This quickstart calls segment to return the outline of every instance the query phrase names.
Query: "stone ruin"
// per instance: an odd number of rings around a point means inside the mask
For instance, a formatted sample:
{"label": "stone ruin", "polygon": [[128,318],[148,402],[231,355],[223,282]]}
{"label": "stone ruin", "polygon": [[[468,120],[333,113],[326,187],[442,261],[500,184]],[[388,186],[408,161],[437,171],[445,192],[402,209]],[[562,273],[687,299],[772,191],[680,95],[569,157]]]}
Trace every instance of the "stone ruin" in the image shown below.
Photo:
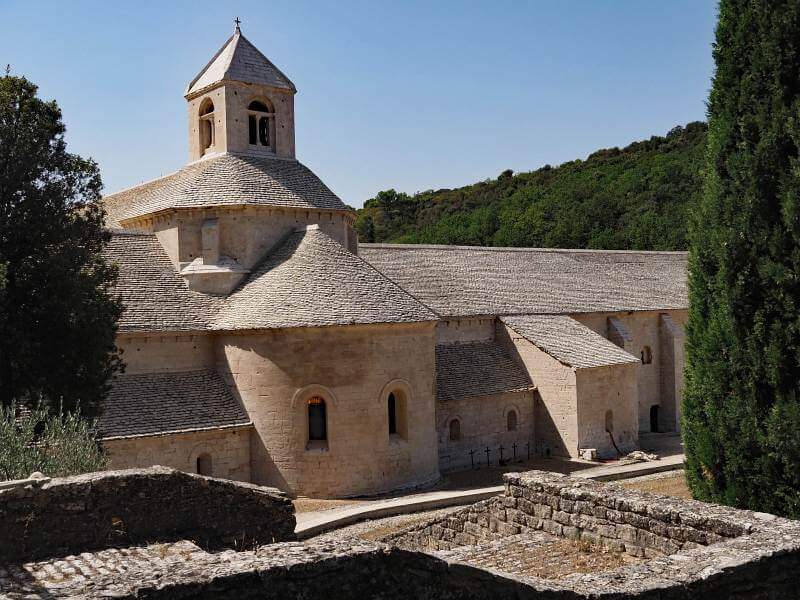
{"label": "stone ruin", "polygon": [[[506,493],[389,535],[380,543],[358,539],[293,541],[294,518],[288,497],[274,490],[155,468],[57,479],[39,489],[0,491],[0,516],[4,525],[0,538],[0,598],[190,598],[495,599],[652,599],[797,599],[800,568],[800,523],[768,515],[656,495],[539,471],[506,475]],[[530,574],[530,560],[554,561],[556,545],[574,542],[623,558],[618,566],[544,577]],[[117,518],[127,525],[119,534]]]}

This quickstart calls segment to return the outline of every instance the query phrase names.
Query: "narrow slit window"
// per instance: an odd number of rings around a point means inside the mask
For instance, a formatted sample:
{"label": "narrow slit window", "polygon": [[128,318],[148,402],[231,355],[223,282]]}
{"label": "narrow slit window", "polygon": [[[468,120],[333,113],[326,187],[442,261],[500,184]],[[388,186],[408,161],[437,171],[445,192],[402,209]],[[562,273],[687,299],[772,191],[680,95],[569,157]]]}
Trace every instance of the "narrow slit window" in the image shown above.
{"label": "narrow slit window", "polygon": [[315,395],[308,402],[308,421],[309,441],[327,441],[326,407],[324,399]]}
{"label": "narrow slit window", "polygon": [[257,144],[258,140],[257,131],[257,120],[255,115],[249,115],[248,121],[249,125],[249,144],[253,145]]}
{"label": "narrow slit window", "polygon": [[388,397],[388,417],[389,431],[390,435],[398,433],[397,428],[397,413],[396,398],[394,393],[390,393]]}

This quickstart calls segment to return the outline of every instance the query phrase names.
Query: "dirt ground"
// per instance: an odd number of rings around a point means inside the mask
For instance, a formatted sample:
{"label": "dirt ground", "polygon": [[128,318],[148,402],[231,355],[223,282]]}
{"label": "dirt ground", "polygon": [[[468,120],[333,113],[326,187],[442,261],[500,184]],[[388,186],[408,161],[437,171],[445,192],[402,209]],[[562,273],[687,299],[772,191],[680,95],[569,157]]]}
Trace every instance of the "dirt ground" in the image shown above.
{"label": "dirt ground", "polygon": [[686,484],[683,470],[654,476],[645,477],[619,482],[624,487],[686,499],[692,499],[691,494]]}

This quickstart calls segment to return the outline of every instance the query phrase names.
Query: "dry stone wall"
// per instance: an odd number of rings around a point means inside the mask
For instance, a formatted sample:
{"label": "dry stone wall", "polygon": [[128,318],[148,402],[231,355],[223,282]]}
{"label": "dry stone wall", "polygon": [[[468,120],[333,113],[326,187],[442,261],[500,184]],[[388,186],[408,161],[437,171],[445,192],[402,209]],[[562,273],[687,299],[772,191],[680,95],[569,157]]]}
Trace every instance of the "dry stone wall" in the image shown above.
{"label": "dry stone wall", "polygon": [[[327,539],[269,544],[245,551],[209,552],[187,541],[91,552],[28,564],[0,563],[0,598],[230,598],[429,599],[468,599],[483,600],[507,598],[539,600],[668,600],[719,599],[788,600],[797,598],[797,574],[800,569],[800,522],[712,505],[668,498],[544,472],[508,475],[505,494],[402,532],[386,544],[354,539]],[[73,510],[87,530],[97,526],[94,514],[109,515],[106,504],[132,502],[138,512],[163,527],[159,509],[173,519],[178,508],[166,507],[205,498],[197,489],[206,486],[214,500],[204,499],[208,512],[198,515],[212,528],[214,511],[245,512],[230,530],[253,522],[283,504],[284,496],[255,486],[214,487],[226,483],[189,475],[164,479],[161,485],[148,487],[141,481],[175,474],[164,469],[147,472],[110,473],[54,482],[38,499],[41,510],[56,509],[51,518],[34,520],[30,525],[52,541],[81,533],[60,523]],[[475,563],[467,554],[496,553],[549,534],[599,536],[602,543],[628,545],[629,527],[637,532],[630,548],[639,548],[646,556],[617,568],[545,579],[515,570],[501,560],[488,567]],[[8,512],[26,496],[0,494],[0,509],[5,522],[17,523],[19,515]],[[247,506],[248,487],[261,492],[264,501]],[[21,540],[24,532],[19,527],[0,539]],[[440,551],[445,547],[470,546],[474,553]],[[164,493],[163,502],[146,500],[150,492]],[[0,547],[8,554],[8,543]]]}
{"label": "dry stone wall", "polygon": [[94,549],[148,542],[191,539],[209,546],[244,547],[294,539],[295,519],[291,500],[280,491],[250,484],[210,478],[184,473],[163,467],[155,467],[148,469],[111,471],[53,480],[40,488],[26,487],[0,491],[0,561],[12,561],[76,553]]}
{"label": "dry stone wall", "polygon": [[526,532],[542,530],[556,536],[583,540],[640,557],[663,556],[751,533],[758,521],[757,514],[714,505],[660,496],[549,472],[534,471],[521,474],[506,474],[505,479],[506,491],[504,495],[477,503],[453,514],[389,536],[384,540],[408,548],[429,550],[447,550],[460,546],[480,543]]}

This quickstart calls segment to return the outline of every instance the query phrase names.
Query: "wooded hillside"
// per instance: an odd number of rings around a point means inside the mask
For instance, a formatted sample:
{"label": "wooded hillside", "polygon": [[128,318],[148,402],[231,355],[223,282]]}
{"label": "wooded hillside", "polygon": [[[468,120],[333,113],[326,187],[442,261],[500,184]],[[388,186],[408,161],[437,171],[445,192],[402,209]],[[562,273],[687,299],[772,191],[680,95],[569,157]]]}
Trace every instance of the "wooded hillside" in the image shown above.
{"label": "wooded hillside", "polygon": [[676,127],[663,137],[657,136],[619,148],[599,150],[584,160],[575,160],[556,167],[546,166],[536,171],[516,174],[508,169],[496,178],[460,188],[421,192],[411,196],[391,190],[380,192],[359,210],[356,225],[361,242],[429,243],[434,244],[657,250],[684,250],[687,246],[688,208],[699,200],[707,127],[705,123],[694,122],[682,127]]}

